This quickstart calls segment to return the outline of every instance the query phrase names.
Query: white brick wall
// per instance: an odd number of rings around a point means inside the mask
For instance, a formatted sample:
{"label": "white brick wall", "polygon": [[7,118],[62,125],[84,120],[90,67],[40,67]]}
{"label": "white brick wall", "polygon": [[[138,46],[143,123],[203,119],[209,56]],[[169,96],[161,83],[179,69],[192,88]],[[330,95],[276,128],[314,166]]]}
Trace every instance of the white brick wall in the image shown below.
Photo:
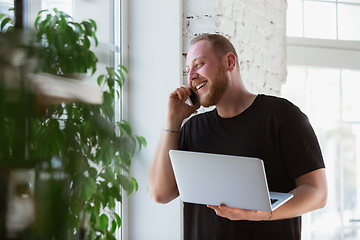
{"label": "white brick wall", "polygon": [[[275,95],[280,95],[281,85],[285,82],[286,76],[286,12],[287,4],[286,0],[184,0],[183,37],[183,48],[185,53],[188,49],[191,38],[197,34],[206,32],[211,33],[219,33],[228,37],[234,45],[239,55],[240,68],[242,79],[249,90],[254,93],[265,93]],[[184,83],[186,83],[186,77],[184,77]]]}

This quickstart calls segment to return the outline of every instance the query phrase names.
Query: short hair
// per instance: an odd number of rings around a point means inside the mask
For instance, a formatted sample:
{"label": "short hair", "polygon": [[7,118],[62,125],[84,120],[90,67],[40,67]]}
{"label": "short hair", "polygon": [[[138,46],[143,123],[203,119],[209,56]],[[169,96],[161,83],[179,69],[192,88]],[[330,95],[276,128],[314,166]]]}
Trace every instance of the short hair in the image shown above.
{"label": "short hair", "polygon": [[236,59],[237,68],[239,69],[238,55],[232,43],[225,36],[218,34],[203,33],[203,34],[198,35],[191,40],[190,45],[190,46],[194,44],[199,41],[204,40],[209,41],[213,50],[215,54],[221,62],[222,57],[229,52],[231,52],[235,55]]}

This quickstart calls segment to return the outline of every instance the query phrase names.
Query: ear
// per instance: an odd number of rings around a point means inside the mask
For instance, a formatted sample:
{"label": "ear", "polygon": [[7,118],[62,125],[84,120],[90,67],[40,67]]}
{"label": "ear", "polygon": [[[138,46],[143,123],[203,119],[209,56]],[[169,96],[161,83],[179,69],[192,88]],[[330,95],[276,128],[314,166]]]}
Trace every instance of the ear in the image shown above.
{"label": "ear", "polygon": [[236,56],[231,52],[227,53],[224,57],[224,65],[226,69],[226,70],[230,71],[230,72],[234,70],[236,66]]}

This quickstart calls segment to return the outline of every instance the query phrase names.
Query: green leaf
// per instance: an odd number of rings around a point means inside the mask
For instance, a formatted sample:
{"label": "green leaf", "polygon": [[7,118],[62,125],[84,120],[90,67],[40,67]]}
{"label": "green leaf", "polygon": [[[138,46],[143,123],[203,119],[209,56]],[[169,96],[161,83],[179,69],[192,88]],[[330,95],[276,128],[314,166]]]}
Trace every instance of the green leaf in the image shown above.
{"label": "green leaf", "polygon": [[113,97],[110,93],[106,92],[104,92],[103,95],[104,100],[103,105],[109,107],[111,107],[112,109]]}
{"label": "green leaf", "polygon": [[139,148],[139,152],[142,148],[142,146],[146,147],[147,146],[147,142],[146,142],[145,138],[137,135],[133,136],[135,137],[137,144]]}
{"label": "green leaf", "polygon": [[118,71],[120,75],[121,76],[118,75],[116,76],[119,76],[119,80],[120,80],[119,84],[120,88],[122,87],[125,81],[125,77],[121,70],[118,70]]}
{"label": "green leaf", "polygon": [[82,26],[78,23],[74,22],[70,22],[68,23],[75,26],[75,32],[80,33],[78,34],[82,35],[84,31],[83,30]]}
{"label": "green leaf", "polygon": [[82,194],[81,194],[84,201],[85,201],[89,200],[93,193],[90,188],[89,188],[87,184],[82,184]]}
{"label": "green leaf", "polygon": [[108,86],[110,90],[112,90],[114,86],[114,79],[113,78],[109,78],[107,81]]}
{"label": "green leaf", "polygon": [[66,29],[67,25],[67,23],[66,19],[62,17],[60,23],[60,28],[61,32],[63,32],[64,33]]}
{"label": "green leaf", "polygon": [[109,182],[113,182],[113,183],[117,182],[115,180],[115,176],[111,168],[112,167],[106,167],[104,172],[99,175],[99,176],[103,178]]}
{"label": "green leaf", "polygon": [[109,199],[108,208],[112,210],[115,208],[115,202],[114,197],[109,196]]}
{"label": "green leaf", "polygon": [[120,202],[122,202],[121,190],[119,186],[115,183],[114,184],[110,189],[109,187],[109,194],[111,194],[111,196],[112,196],[117,200]]}
{"label": "green leaf", "polygon": [[38,16],[35,21],[35,24],[34,25],[36,29],[38,29],[39,21],[41,20],[41,16]]}
{"label": "green leaf", "polygon": [[94,178],[84,177],[83,180],[84,182],[88,187],[91,195],[96,192],[97,188],[97,186]]}
{"label": "green leaf", "polygon": [[116,240],[115,236],[114,236],[110,233],[106,233],[106,240]]}
{"label": "green leaf", "polygon": [[94,176],[95,178],[97,174],[97,170],[96,169],[91,167],[88,171],[89,175],[90,176],[94,178]]}
{"label": "green leaf", "polygon": [[135,178],[131,177],[131,181],[130,181],[133,186],[135,191],[138,191],[138,184]]}
{"label": "green leaf", "polygon": [[38,12],[38,16],[42,15],[41,14],[41,13],[49,11],[47,10],[42,10]]}
{"label": "green leaf", "polygon": [[49,44],[51,44],[53,41],[53,32],[50,26],[47,26],[45,29],[46,34],[46,38],[47,38]]}
{"label": "green leaf", "polygon": [[5,26],[8,22],[10,22],[11,19],[10,18],[6,18],[1,22],[1,26],[0,30],[2,31]]}
{"label": "green leaf", "polygon": [[97,26],[95,21],[91,19],[89,19],[90,22],[95,30],[96,31],[97,30]]}
{"label": "green leaf", "polygon": [[119,229],[122,223],[122,220],[121,219],[117,213],[114,213],[114,214],[117,224],[118,227]]}
{"label": "green leaf", "polygon": [[124,189],[125,190],[128,192],[129,191],[131,191],[132,187],[132,186],[127,178],[123,175],[118,175],[117,177],[117,181],[119,185],[121,185]]}
{"label": "green leaf", "polygon": [[117,226],[117,224],[115,220],[112,220],[112,227],[110,231],[111,234],[115,233]]}
{"label": "green leaf", "polygon": [[126,74],[128,74],[128,70],[124,65],[120,65],[118,66],[126,72]]}
{"label": "green leaf", "polygon": [[96,36],[95,35],[95,34],[92,36],[95,42],[95,45],[97,48],[98,44],[98,40]]}
{"label": "green leaf", "polygon": [[83,21],[82,24],[84,25],[86,34],[90,36],[92,36],[93,30],[92,32],[92,27],[91,23],[87,22],[88,21]]}
{"label": "green leaf", "polygon": [[83,40],[83,43],[86,49],[89,49],[90,47],[90,42],[88,38],[89,37],[85,37]]}
{"label": "green leaf", "polygon": [[108,71],[109,78],[112,78],[115,74],[115,69],[112,67],[106,67],[107,73]]}
{"label": "green leaf", "polygon": [[99,199],[95,199],[93,203],[94,203],[94,209],[96,214],[99,214],[100,212],[101,201]]}
{"label": "green leaf", "polygon": [[130,137],[132,134],[132,132],[130,124],[127,121],[123,120],[121,121],[123,122],[117,122],[118,127],[119,125],[120,130],[124,130]]}
{"label": "green leaf", "polygon": [[4,14],[0,14],[0,19],[4,17],[6,15]]}
{"label": "green leaf", "polygon": [[75,200],[71,205],[71,212],[76,215],[78,214],[79,208],[80,205],[79,200]]}

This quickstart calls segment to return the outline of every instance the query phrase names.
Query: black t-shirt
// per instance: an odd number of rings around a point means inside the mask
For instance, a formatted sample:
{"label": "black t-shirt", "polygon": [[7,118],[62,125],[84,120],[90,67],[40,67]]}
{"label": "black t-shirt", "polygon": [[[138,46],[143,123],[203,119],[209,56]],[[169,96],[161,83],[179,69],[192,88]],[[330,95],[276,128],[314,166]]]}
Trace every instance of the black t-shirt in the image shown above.
{"label": "black t-shirt", "polygon": [[[296,188],[295,179],[307,173],[324,167],[321,151],[316,137],[307,117],[294,105],[285,99],[264,95],[258,95],[251,106],[240,114],[231,118],[223,118],[219,116],[216,109],[202,114],[197,115],[188,120],[182,128],[179,140],[179,149],[191,151],[252,157],[261,158],[264,162],[268,185],[270,191],[288,192]],[[217,216],[213,210],[208,208],[204,205],[184,203],[184,235],[186,240],[266,239],[300,239],[301,231],[301,217],[272,221],[233,221]]]}

